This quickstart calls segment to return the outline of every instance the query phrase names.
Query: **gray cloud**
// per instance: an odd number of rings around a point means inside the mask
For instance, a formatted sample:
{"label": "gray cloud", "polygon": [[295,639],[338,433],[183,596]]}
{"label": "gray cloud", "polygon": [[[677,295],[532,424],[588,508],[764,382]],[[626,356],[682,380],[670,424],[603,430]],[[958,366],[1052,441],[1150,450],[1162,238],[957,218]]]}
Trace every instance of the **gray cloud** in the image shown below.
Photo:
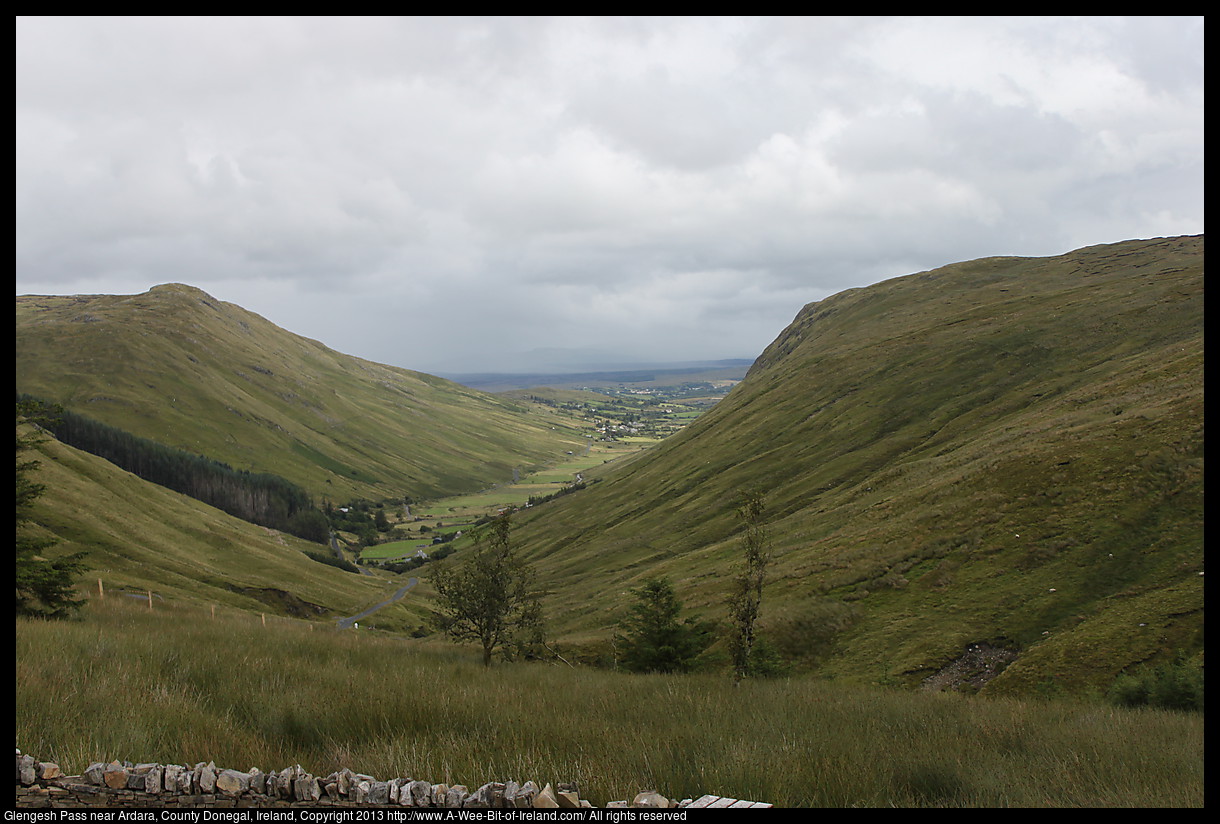
{"label": "gray cloud", "polygon": [[626,360],[753,357],[809,302],[850,287],[981,255],[1049,255],[1092,243],[1203,231],[1203,19],[935,18],[493,18],[19,18],[16,24],[17,293],[136,292],[166,281],[186,281],[345,352],[426,371],[537,368],[544,349],[606,350]]}

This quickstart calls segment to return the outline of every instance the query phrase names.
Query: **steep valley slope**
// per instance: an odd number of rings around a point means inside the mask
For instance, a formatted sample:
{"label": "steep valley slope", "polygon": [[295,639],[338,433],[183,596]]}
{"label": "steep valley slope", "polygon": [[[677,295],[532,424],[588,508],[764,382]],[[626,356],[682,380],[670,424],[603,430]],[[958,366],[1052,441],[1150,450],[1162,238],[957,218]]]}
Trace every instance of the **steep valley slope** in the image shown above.
{"label": "steep valley slope", "polygon": [[[143,480],[98,457],[47,438],[25,456],[40,462],[34,478],[47,487],[31,512],[38,534],[56,542],[47,555],[85,552],[87,569],[78,582],[78,590],[91,597],[152,599],[155,610],[185,606],[219,608],[223,612],[258,613],[301,620],[320,621],[333,626],[337,619],[350,616],[381,600],[402,582],[381,576],[355,574],[312,560],[306,553],[325,554],[325,547],[237,519],[188,497]],[[420,621],[405,608],[395,616],[399,630],[413,629]]]}
{"label": "steep valley slope", "polygon": [[516,539],[539,570],[556,636],[590,657],[611,658],[614,624],[631,602],[630,590],[651,575],[668,575],[691,613],[722,619],[743,528],[734,514],[743,490],[765,496],[773,555],[762,609],[763,634],[802,669],[849,680],[917,687],[989,649],[987,677],[958,679],[990,693],[1074,693],[1104,689],[1123,669],[1180,655],[1201,657],[1203,616],[1203,236],[1121,242],[1047,258],[990,258],[960,263],[839,294],[804,307],[728,397],[692,425],[585,490],[523,515]]}

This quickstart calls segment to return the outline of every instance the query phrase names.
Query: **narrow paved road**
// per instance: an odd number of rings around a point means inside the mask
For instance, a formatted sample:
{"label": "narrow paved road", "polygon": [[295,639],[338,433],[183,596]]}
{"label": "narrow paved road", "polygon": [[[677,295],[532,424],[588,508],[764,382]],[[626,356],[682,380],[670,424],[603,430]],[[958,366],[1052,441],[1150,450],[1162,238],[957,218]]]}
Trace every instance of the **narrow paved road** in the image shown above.
{"label": "narrow paved road", "polygon": [[413,577],[409,579],[408,584],[400,589],[392,596],[387,600],[376,605],[352,617],[338,619],[338,628],[343,629],[350,628],[358,621],[384,607],[401,600],[409,590],[415,586],[418,582],[418,578]]}
{"label": "narrow paved road", "polygon": [[[330,545],[339,560],[346,561],[338,542],[335,532],[333,530],[329,533]],[[362,566],[357,569],[361,575],[375,577],[374,573]]]}

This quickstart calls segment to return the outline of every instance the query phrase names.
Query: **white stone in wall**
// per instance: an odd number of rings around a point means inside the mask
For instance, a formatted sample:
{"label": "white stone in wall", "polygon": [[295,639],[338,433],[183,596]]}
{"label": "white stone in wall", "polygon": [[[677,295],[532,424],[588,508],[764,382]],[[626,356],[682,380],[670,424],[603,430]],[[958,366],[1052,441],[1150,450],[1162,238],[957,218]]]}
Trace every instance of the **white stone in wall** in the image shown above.
{"label": "white stone in wall", "polygon": [[195,771],[183,765],[181,771],[177,775],[177,785],[176,790],[178,794],[183,795],[193,794],[197,788]]}
{"label": "white stone in wall", "polygon": [[162,776],[162,789],[166,792],[175,793],[179,791],[181,777],[185,770],[184,766],[171,764],[164,766]]}
{"label": "white stone in wall", "polygon": [[201,793],[210,794],[214,792],[216,783],[216,768],[213,761],[203,765],[196,770],[197,778],[197,785]]}
{"label": "white stone in wall", "polygon": [[83,775],[87,782],[94,785],[100,785],[104,784],[103,775],[106,765],[101,762],[92,762],[85,771]]}
{"label": "white stone in wall", "polygon": [[164,768],[161,764],[156,764],[144,775],[145,780],[143,788],[146,793],[153,794],[159,794],[163,790],[164,772]]}
{"label": "white stone in wall", "polygon": [[514,807],[519,808],[531,808],[534,799],[540,791],[535,782],[529,780],[522,785],[516,794],[514,800]]}
{"label": "white stone in wall", "polygon": [[128,774],[125,768],[117,762],[112,762],[105,766],[103,773],[103,781],[104,785],[112,789],[127,789]]}
{"label": "white stone in wall", "polygon": [[246,792],[250,786],[250,776],[237,770],[223,769],[217,777],[215,785],[217,790],[225,795],[236,796]]}
{"label": "white stone in wall", "polygon": [[445,807],[453,809],[461,808],[468,793],[467,787],[459,784],[451,786],[448,790],[445,801]]}
{"label": "white stone in wall", "polygon": [[63,777],[64,774],[58,765],[53,762],[37,762],[36,770],[38,778],[42,780],[49,780]]}
{"label": "white stone in wall", "polygon": [[417,807],[427,807],[432,805],[432,786],[429,782],[417,780],[412,782],[408,785],[407,790],[411,799],[411,805]]}
{"label": "white stone in wall", "polygon": [[311,775],[305,773],[296,778],[293,784],[294,796],[297,801],[311,802],[319,800],[321,796],[321,791],[317,780]]}
{"label": "white stone in wall", "polygon": [[484,784],[477,789],[466,798],[462,805],[464,809],[489,809],[491,806],[491,793],[490,784]]}
{"label": "white stone in wall", "polygon": [[643,808],[659,808],[661,809],[670,807],[669,800],[660,794],[655,792],[643,792],[636,795],[630,807]]}
{"label": "white stone in wall", "polygon": [[292,767],[287,767],[279,772],[277,778],[277,793],[280,798],[291,799],[293,794],[293,782],[296,777],[296,768]]}
{"label": "white stone in wall", "polygon": [[19,755],[17,758],[17,782],[28,787],[36,781],[37,775],[36,763],[33,757],[26,755]]}
{"label": "white stone in wall", "polygon": [[556,809],[560,806],[550,783],[547,783],[539,793],[534,797],[532,807],[542,809]]}

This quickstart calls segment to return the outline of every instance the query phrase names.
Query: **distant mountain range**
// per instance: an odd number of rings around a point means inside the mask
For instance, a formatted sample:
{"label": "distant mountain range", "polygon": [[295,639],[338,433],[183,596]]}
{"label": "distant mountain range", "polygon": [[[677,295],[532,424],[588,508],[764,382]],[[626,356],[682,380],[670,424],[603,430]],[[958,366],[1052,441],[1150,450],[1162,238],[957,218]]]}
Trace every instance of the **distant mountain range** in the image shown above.
{"label": "distant mountain range", "polygon": [[612,386],[628,384],[678,384],[683,382],[741,379],[753,363],[752,359],[724,359],[726,360],[652,364],[620,365],[613,370],[521,373],[445,373],[443,377],[469,387],[491,392],[547,386],[553,388],[577,388],[587,386]]}

